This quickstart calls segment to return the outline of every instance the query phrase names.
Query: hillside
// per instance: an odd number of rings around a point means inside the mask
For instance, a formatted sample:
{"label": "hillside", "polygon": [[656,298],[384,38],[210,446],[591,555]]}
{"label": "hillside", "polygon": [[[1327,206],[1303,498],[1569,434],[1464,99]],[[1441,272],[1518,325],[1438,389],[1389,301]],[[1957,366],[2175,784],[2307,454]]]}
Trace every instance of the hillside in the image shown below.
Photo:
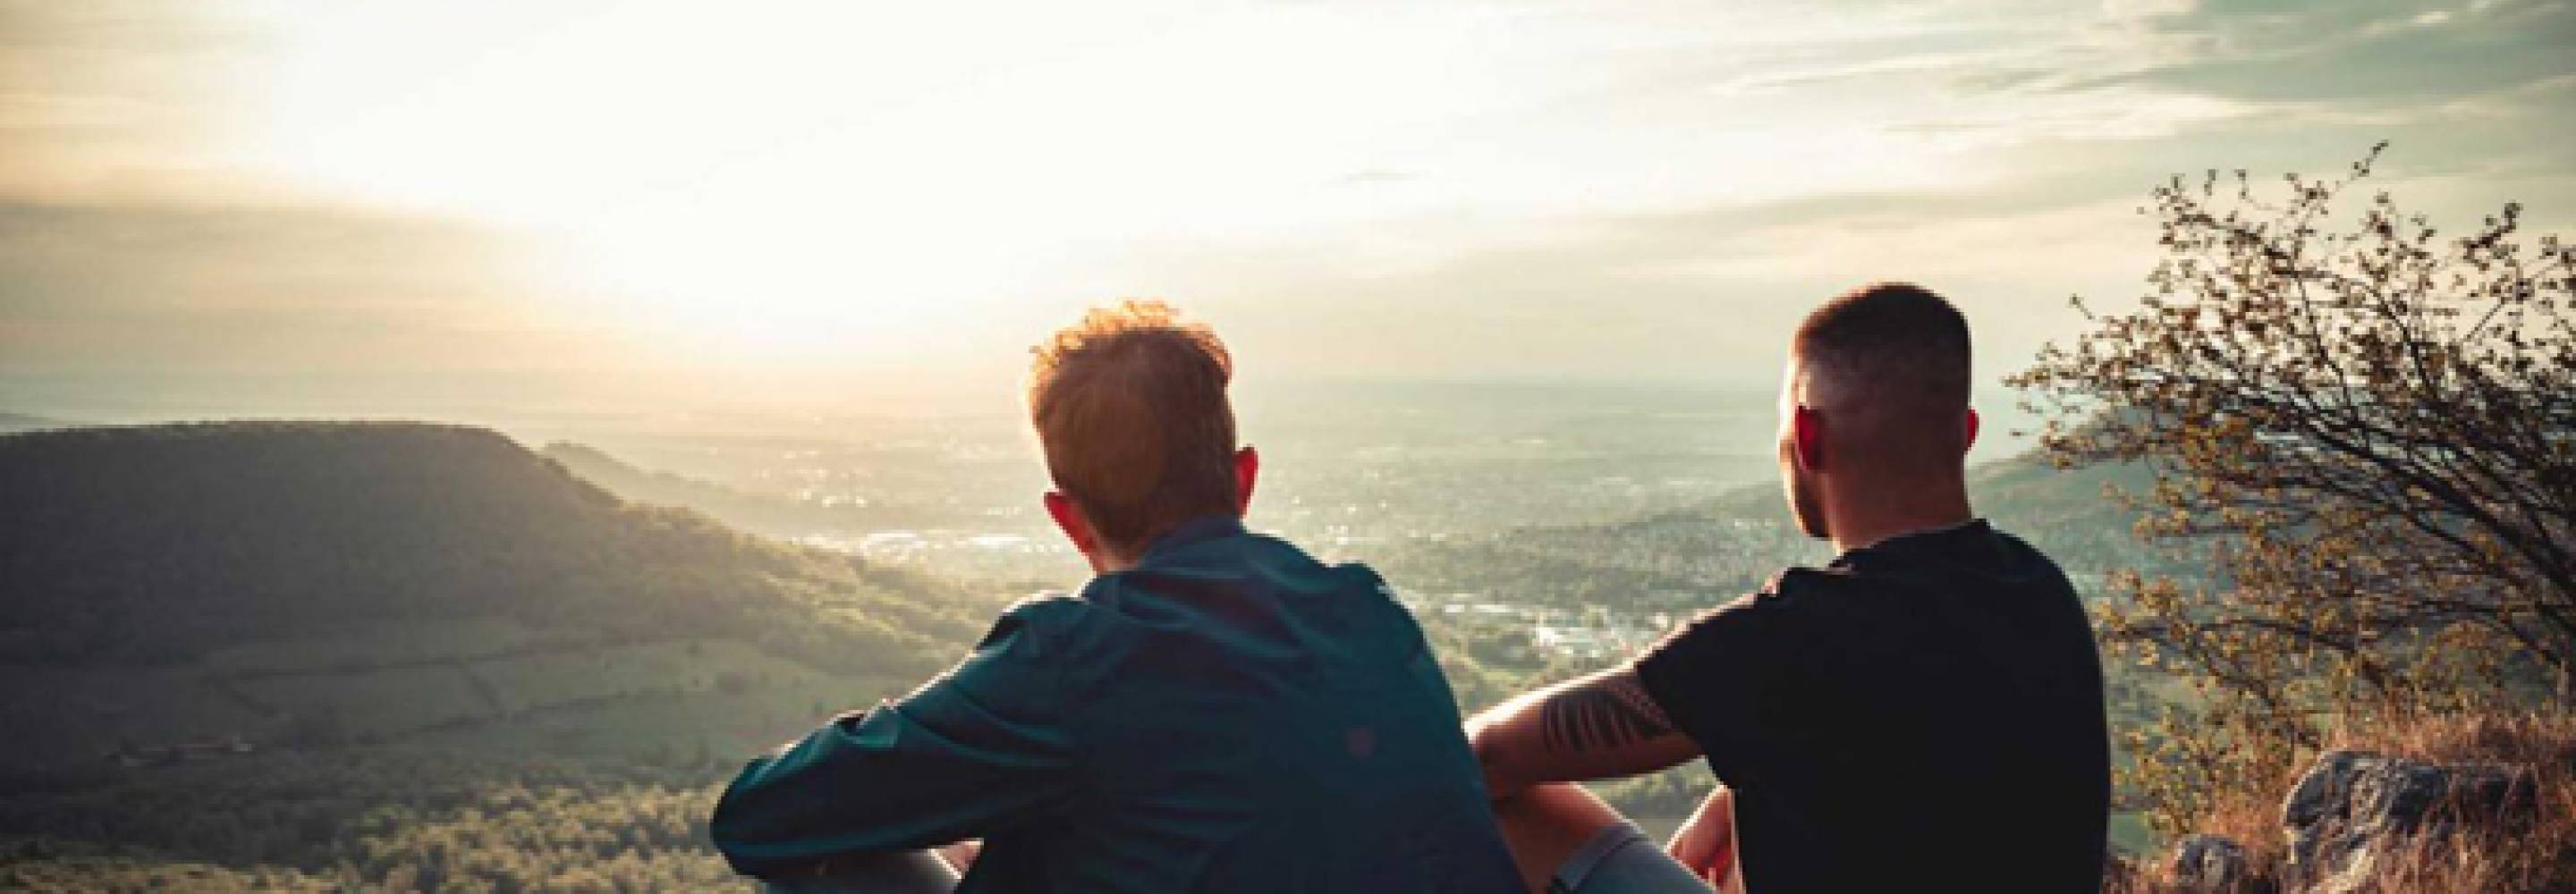
{"label": "hillside", "polygon": [[[407,424],[241,423],[60,430],[0,436],[0,626],[0,720],[27,732],[0,748],[0,765],[16,771],[95,761],[109,749],[147,750],[190,739],[240,737],[256,746],[446,736],[528,737],[544,729],[602,731],[574,739],[730,749],[810,721],[818,705],[872,699],[952,658],[990,613],[983,603],[904,574],[743,536],[690,511],[630,505],[488,430]],[[691,735],[689,710],[760,731]],[[624,735],[662,723],[670,735]]]}
{"label": "hillside", "polygon": [[921,523],[920,513],[890,510],[875,505],[829,504],[796,500],[782,495],[747,491],[696,478],[641,468],[586,444],[559,441],[545,445],[538,453],[579,477],[633,502],[653,505],[687,507],[740,530],[777,538],[795,538],[822,532],[851,532]]}
{"label": "hillside", "polygon": [[0,436],[0,703],[0,890],[747,890],[705,843],[702,823],[713,789],[746,755],[809,728],[827,714],[893,696],[960,653],[1007,594],[977,595],[842,556],[747,537],[690,510],[630,504],[490,430],[414,424],[234,423],[41,431]]}

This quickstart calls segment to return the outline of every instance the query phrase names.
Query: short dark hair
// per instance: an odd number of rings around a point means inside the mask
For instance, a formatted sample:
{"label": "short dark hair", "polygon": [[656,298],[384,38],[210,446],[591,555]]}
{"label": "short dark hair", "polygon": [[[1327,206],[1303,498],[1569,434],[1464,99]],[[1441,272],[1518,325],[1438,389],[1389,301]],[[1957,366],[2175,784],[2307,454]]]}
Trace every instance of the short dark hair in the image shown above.
{"label": "short dark hair", "polygon": [[1829,378],[1843,399],[1864,410],[1877,433],[1854,432],[1865,438],[1887,440],[1886,459],[1918,451],[1898,450],[1900,440],[1947,446],[1942,438],[1969,404],[1972,380],[1970,334],[1965,318],[1946,299],[1922,287],[1907,283],[1876,283],[1840,295],[1809,314],[1794,336],[1793,353],[1813,374]]}
{"label": "short dark hair", "polygon": [[1235,422],[1226,391],[1231,375],[1231,357],[1215,333],[1204,324],[1188,320],[1162,301],[1132,300],[1090,310],[1080,322],[1060,330],[1035,348],[1027,402],[1056,488],[1073,500],[1106,546],[1123,551],[1139,550],[1173,526],[1198,515],[1232,511],[1237,503],[1234,472]]}
{"label": "short dark hair", "polygon": [[1965,319],[1949,302],[1933,292],[1911,283],[1876,283],[1858,288],[1835,298],[1810,313],[1796,333],[1792,348],[1801,358],[1828,366],[1833,373],[1848,376],[1864,389],[1882,393],[1896,392],[1942,409],[1966,407],[1971,385],[1970,331]]}

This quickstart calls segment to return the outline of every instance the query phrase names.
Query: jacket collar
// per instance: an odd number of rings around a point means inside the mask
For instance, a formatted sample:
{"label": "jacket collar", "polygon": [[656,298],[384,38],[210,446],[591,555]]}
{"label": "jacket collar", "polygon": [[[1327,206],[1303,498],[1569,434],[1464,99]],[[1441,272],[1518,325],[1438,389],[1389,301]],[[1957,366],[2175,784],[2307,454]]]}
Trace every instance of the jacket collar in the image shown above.
{"label": "jacket collar", "polygon": [[1160,558],[1206,541],[1243,535],[1247,532],[1240,518],[1231,514],[1217,513],[1197,517],[1173,527],[1154,540],[1135,563],[1137,567],[1145,566]]}

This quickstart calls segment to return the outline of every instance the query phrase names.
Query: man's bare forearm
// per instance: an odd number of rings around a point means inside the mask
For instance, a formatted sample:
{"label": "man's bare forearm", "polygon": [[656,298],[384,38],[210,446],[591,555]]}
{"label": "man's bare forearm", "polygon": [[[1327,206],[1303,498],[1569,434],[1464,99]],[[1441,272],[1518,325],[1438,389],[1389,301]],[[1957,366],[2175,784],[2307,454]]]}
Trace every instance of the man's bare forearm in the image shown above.
{"label": "man's bare forearm", "polygon": [[1674,732],[1672,725],[1631,673],[1621,672],[1590,677],[1587,685],[1559,688],[1537,705],[1544,746],[1553,753],[1568,754],[1614,750]]}
{"label": "man's bare forearm", "polygon": [[1478,715],[1469,724],[1469,737],[1485,774],[1490,794],[1499,800],[1529,785],[1628,776],[1663,769],[1699,755],[1697,745],[1677,730],[1629,669],[1620,667],[1519,696]]}

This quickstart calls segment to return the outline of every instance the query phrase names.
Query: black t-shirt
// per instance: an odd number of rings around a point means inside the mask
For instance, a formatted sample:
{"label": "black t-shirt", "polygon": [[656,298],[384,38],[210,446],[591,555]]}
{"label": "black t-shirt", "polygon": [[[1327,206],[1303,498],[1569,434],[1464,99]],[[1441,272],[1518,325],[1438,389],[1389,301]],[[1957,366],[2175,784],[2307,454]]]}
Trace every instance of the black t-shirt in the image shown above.
{"label": "black t-shirt", "polygon": [[1737,840],[1747,889],[1764,894],[1939,890],[2091,894],[2101,887],[2109,804],[2109,757],[2100,665],[2086,613],[2057,565],[2017,539],[1977,521],[1946,530],[1906,535],[1847,553],[1823,569],[1789,568],[1763,591],[1707,612],[1653,646],[1634,663],[1644,687],[1673,721],[1700,745],[1714,774],[1736,791]]}

